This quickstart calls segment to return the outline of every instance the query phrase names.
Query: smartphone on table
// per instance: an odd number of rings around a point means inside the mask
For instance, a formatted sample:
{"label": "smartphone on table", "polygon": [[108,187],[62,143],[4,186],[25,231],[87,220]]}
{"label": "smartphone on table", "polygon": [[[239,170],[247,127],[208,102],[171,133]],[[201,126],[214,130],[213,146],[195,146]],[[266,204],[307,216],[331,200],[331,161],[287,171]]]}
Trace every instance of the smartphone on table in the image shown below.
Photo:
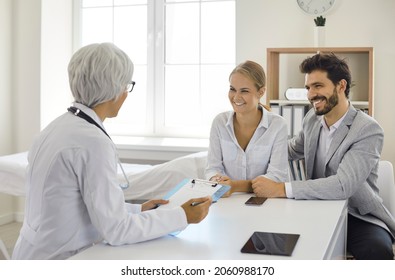
{"label": "smartphone on table", "polygon": [[254,197],[250,197],[245,203],[247,205],[261,205],[265,202],[267,198],[265,197],[260,197],[252,196]]}

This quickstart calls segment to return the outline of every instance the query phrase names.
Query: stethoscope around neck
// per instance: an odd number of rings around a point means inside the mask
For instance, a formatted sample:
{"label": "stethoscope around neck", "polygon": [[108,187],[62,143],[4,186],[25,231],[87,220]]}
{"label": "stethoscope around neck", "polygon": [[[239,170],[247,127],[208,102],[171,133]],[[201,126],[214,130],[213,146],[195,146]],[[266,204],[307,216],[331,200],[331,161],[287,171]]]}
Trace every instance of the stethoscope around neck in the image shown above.
{"label": "stethoscope around neck", "polygon": [[[99,124],[88,115],[79,109],[73,106],[72,106],[67,109],[67,110],[77,116],[96,126],[112,141],[111,137],[108,134]],[[121,189],[125,189],[129,188],[130,184],[122,165],[118,157],[117,156],[118,163],[125,179],[126,183],[119,183],[119,185]]]}

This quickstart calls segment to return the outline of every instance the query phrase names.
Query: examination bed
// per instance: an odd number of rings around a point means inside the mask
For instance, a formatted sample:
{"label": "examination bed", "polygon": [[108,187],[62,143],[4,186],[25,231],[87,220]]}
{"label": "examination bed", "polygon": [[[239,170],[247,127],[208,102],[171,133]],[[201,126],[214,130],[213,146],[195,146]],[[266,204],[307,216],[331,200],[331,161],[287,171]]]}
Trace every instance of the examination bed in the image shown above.
{"label": "examination bed", "polygon": [[[172,160],[161,164],[155,165],[133,164],[123,163],[122,165],[130,183],[130,187],[124,190],[126,200],[133,200],[159,198],[163,197],[167,192],[185,178],[203,178],[207,157],[207,152],[199,152]],[[27,152],[23,152],[4,156],[0,156],[0,193],[4,193],[16,196],[25,196],[26,192],[25,187],[25,175],[27,164]],[[120,181],[125,181],[121,170],[118,166],[118,177]]]}

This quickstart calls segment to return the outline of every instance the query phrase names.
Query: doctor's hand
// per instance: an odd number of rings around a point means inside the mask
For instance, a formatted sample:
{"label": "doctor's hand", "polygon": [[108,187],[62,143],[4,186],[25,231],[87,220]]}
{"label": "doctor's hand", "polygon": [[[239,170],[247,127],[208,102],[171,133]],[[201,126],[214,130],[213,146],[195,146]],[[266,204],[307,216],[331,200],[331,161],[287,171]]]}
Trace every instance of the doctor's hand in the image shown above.
{"label": "doctor's hand", "polygon": [[188,200],[188,201],[181,205],[181,206],[185,212],[187,219],[188,224],[194,223],[198,223],[204,219],[207,215],[212,201],[211,197],[200,197],[202,198],[197,198]]}
{"label": "doctor's hand", "polygon": [[267,178],[263,176],[259,176],[252,180],[252,189],[255,194],[260,197],[274,198],[277,197],[286,197],[285,188],[285,184],[282,182],[279,183]]}
{"label": "doctor's hand", "polygon": [[154,199],[156,200],[151,200],[144,203],[143,203],[141,207],[141,211],[145,211],[149,210],[154,209],[159,205],[164,204],[166,204],[170,201],[161,199]]}

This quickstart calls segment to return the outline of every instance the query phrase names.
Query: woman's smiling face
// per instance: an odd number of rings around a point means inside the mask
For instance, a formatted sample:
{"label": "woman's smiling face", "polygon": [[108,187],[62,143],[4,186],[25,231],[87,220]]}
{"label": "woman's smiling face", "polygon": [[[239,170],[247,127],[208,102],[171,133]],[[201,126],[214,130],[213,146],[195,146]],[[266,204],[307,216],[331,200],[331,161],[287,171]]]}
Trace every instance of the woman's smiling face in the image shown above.
{"label": "woman's smiling face", "polygon": [[257,109],[260,99],[263,94],[263,91],[258,91],[253,81],[245,76],[239,73],[234,73],[230,78],[230,87],[228,95],[230,102],[232,105],[235,112],[246,112]]}

